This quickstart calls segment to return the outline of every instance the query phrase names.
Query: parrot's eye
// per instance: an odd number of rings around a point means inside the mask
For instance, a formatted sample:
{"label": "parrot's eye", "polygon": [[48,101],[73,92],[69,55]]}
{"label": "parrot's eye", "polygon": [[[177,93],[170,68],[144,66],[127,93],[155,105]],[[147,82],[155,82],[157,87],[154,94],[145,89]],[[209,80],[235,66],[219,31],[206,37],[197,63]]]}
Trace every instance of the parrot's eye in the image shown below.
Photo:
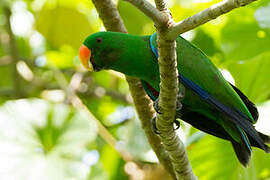
{"label": "parrot's eye", "polygon": [[103,39],[101,38],[97,38],[96,41],[98,43],[102,43]]}

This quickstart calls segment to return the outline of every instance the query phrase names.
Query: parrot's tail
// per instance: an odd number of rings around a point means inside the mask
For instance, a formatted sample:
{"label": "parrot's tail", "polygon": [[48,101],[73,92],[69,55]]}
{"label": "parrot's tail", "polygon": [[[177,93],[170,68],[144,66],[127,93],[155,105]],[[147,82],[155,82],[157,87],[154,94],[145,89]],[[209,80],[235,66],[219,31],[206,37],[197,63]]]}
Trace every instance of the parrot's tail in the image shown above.
{"label": "parrot's tail", "polygon": [[[270,137],[264,134],[257,131],[256,131],[254,127],[250,125],[248,129],[254,129],[248,132],[250,132],[252,131],[256,133],[252,133],[246,134],[251,146],[257,147],[263,150],[268,153],[270,152],[270,149],[265,143],[269,144],[270,142]],[[250,144],[244,139],[243,138],[244,141],[240,143],[235,142],[231,141],[235,152],[240,162],[246,167],[249,161],[251,152],[247,147]],[[238,88],[231,84],[231,85],[245,104],[252,116],[255,122],[257,121],[259,115],[256,107],[253,102],[250,101]],[[252,124],[248,122],[246,122],[249,124]]]}
{"label": "parrot's tail", "polygon": [[263,141],[264,144],[262,146],[257,140],[256,142],[256,138],[251,137],[253,136],[248,135],[248,138],[250,142],[251,146],[257,147],[263,150],[268,153],[270,153],[270,148],[265,144],[270,144],[270,137],[262,133],[257,131],[257,133],[262,141]]}
{"label": "parrot's tail", "polygon": [[264,142],[265,143],[270,144],[270,137],[260,132],[258,132],[259,135]]}
{"label": "parrot's tail", "polygon": [[[259,136],[254,138],[254,137],[247,133],[243,133],[241,137],[243,138],[240,142],[236,142],[220,124],[206,116],[200,113],[193,111],[187,110],[187,113],[182,114],[181,112],[179,116],[180,118],[186,122],[190,124],[196,128],[207,133],[223,139],[229,140],[232,144],[237,157],[241,163],[246,167],[250,159],[251,154],[251,150],[250,149],[249,144],[254,147],[260,148],[261,149],[268,153],[270,152],[270,148],[265,144],[263,143],[269,143],[270,145],[270,137],[261,133],[256,131],[254,127],[252,125],[251,127],[258,135]],[[186,108],[189,109],[188,107],[184,105],[182,109],[185,111]],[[260,139],[259,141],[257,140]]]}
{"label": "parrot's tail", "polygon": [[[247,167],[248,164],[251,156],[251,150],[249,144],[247,144],[246,140],[245,140],[242,135],[242,140],[240,143],[233,140],[231,140],[231,142],[233,146],[235,152],[239,161],[243,164],[243,166]],[[263,149],[261,146],[255,139],[248,135],[248,138],[250,142],[251,146],[257,147],[264,150],[264,151],[268,153],[270,152],[270,148],[266,145],[264,144],[264,145]],[[263,141],[265,143],[270,143],[270,137],[259,132],[258,133],[258,134]]]}
{"label": "parrot's tail", "polygon": [[231,142],[233,146],[233,147],[238,159],[243,166],[247,167],[248,164],[251,156],[251,151],[246,145],[244,142],[245,141],[242,141],[239,143],[233,140]]}

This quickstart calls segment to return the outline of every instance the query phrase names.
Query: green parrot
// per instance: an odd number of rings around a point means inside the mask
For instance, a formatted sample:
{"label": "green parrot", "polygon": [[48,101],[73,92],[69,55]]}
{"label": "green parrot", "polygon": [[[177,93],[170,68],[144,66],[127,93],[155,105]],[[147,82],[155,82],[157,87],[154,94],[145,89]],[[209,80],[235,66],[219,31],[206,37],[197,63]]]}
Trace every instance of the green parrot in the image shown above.
{"label": "green parrot", "polygon": [[[190,124],[196,128],[207,133],[226,140],[230,141],[239,160],[245,166],[247,166],[251,155],[251,146],[257,147],[269,153],[270,149],[265,143],[270,143],[270,137],[256,131],[253,125],[258,120],[258,113],[257,109],[254,105],[241,91],[231,84],[227,82],[219,71],[202,51],[180,36],[176,39],[177,47],[177,59],[179,75],[179,81],[185,88],[185,96],[181,99],[182,107],[176,111],[176,117]],[[160,74],[157,60],[158,56],[157,45],[156,41],[157,37],[156,33],[150,36],[139,36],[114,32],[98,32],[87,37],[79,51],[79,55],[82,65],[87,69],[91,71],[99,71],[105,69],[110,69],[141,79],[142,84],[146,92],[152,100],[157,102],[159,94]]]}

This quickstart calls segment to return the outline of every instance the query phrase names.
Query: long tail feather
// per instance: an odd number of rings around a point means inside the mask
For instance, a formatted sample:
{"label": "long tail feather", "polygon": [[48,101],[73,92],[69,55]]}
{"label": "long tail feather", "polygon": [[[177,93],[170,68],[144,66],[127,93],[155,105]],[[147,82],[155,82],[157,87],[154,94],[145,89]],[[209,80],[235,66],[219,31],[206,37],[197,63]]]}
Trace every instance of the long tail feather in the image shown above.
{"label": "long tail feather", "polygon": [[270,144],[270,137],[260,132],[258,132],[259,135],[264,142],[265,143]]}
{"label": "long tail feather", "polygon": [[233,109],[223,104],[216,99],[195,83],[184,76],[180,74],[179,76],[180,82],[184,84],[187,88],[189,88],[209,104],[213,106],[217,110],[222,113],[226,115],[230,121],[237,125],[253,138],[258,144],[260,148],[267,152],[269,152],[269,148],[268,146],[264,144],[264,142],[258,134],[253,125],[251,120],[242,113],[239,111],[235,109]]}
{"label": "long tail feather", "polygon": [[238,159],[243,166],[247,167],[248,164],[250,160],[251,154],[251,152],[246,146],[243,142],[238,143],[234,141],[231,141],[232,144],[235,152],[237,156]]}
{"label": "long tail feather", "polygon": [[248,109],[252,116],[255,122],[256,122],[259,116],[258,111],[256,107],[253,102],[250,101],[238,88],[231,84],[230,84],[233,88],[235,91],[239,96],[242,100]]}

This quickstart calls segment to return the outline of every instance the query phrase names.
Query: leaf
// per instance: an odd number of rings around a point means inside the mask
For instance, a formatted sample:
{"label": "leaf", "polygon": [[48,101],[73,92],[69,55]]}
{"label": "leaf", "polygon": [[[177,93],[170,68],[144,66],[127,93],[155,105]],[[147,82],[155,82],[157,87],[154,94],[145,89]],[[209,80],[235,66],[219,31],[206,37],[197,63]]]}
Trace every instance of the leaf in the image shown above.
{"label": "leaf", "polygon": [[0,76],[3,78],[0,78],[0,85],[1,89],[4,87],[11,87],[13,85],[12,80],[12,72],[10,66],[0,66]]}
{"label": "leaf", "polygon": [[[257,24],[254,23],[250,24],[244,24],[244,23],[237,25],[237,26],[233,24],[237,22],[230,22],[222,31],[222,47],[226,55],[227,59],[232,60],[241,60],[256,56],[265,51],[269,50],[270,38],[270,30],[260,28]],[[261,33],[265,34],[262,36],[259,34]]]}
{"label": "leaf", "polygon": [[216,53],[220,53],[220,50],[217,46],[214,40],[208,33],[201,29],[198,29],[194,38],[191,42],[195,44],[197,46],[205,53],[209,56],[212,56],[216,54]]}
{"label": "leaf", "polygon": [[255,13],[255,17],[258,22],[260,26],[260,27],[265,28],[270,28],[270,2],[268,5],[257,9]]}
{"label": "leaf", "polygon": [[[229,142],[224,141],[209,135],[206,135],[202,140],[197,143],[193,144],[187,148],[190,161],[193,168],[194,172],[198,177],[199,179],[203,180],[220,179],[218,180],[225,179],[232,179],[231,175],[234,169],[238,163],[236,157],[233,153],[232,147]],[[230,165],[226,166],[229,162]]]}
{"label": "leaf", "polygon": [[253,147],[253,155],[249,164],[248,168],[244,168],[238,161],[230,143],[227,141],[219,139],[210,135],[206,135],[201,141],[195,144],[190,145],[187,149],[192,168],[198,179],[203,180],[229,180],[244,180],[265,179],[270,177],[270,157],[264,152]]}
{"label": "leaf", "polygon": [[74,67],[74,66],[76,59],[74,58],[76,54],[76,53],[72,47],[65,45],[60,48],[60,51],[48,51],[46,52],[46,56],[49,65],[53,65],[59,68],[69,68]]}
{"label": "leaf", "polygon": [[225,65],[226,67],[230,72],[234,78],[236,83],[236,86],[248,96],[252,101],[257,103],[265,101],[270,98],[270,80],[269,82],[270,73],[269,69],[270,65],[270,51],[268,51],[264,53],[253,58],[245,60],[246,61],[235,62],[231,61],[229,62]]}
{"label": "leaf", "polygon": [[73,8],[62,6],[53,6],[45,5],[41,11],[37,19],[36,23],[36,27],[38,31],[42,34],[53,47],[58,48],[63,45],[67,44],[71,46],[76,49],[78,49],[83,41],[90,33],[94,32],[94,28],[91,27],[89,22],[86,16],[82,13]]}
{"label": "leaf", "polygon": [[20,57],[26,57],[24,58],[30,57],[31,53],[31,48],[28,43],[26,39],[21,37],[19,37],[16,39],[16,43],[19,53],[20,51]]}
{"label": "leaf", "polygon": [[236,10],[242,13],[240,17],[238,13],[232,13],[229,17],[227,23],[222,30],[221,35],[221,46],[226,56],[226,60],[234,60],[236,61],[245,60],[258,55],[264,52],[269,50],[270,38],[270,29],[262,28],[258,26],[256,19],[255,21],[254,14],[255,10],[251,8]]}
{"label": "leaf", "polygon": [[123,169],[124,163],[122,159],[116,151],[111,146],[107,145],[105,145],[102,149],[101,158],[101,162],[102,162],[105,169],[108,174],[110,180],[125,179],[127,179],[127,175],[123,172]]}
{"label": "leaf", "polygon": [[135,157],[141,160],[150,162],[154,159],[151,157],[147,156],[147,151],[148,153],[151,149],[151,148],[148,143],[146,136],[142,130],[141,127],[140,123],[138,119],[131,119],[133,120],[129,121],[126,127],[126,130],[121,130],[124,132],[120,133],[125,135],[121,137],[120,137],[125,143],[126,141],[125,148],[133,157]]}
{"label": "leaf", "polygon": [[[97,138],[97,127],[94,121],[89,122],[89,117],[83,112],[77,111],[65,104],[52,104],[46,101],[38,99],[20,99],[22,100],[9,101],[0,107],[0,135],[1,139],[0,144],[0,163],[1,167],[5,167],[8,162],[9,168],[2,168],[1,172],[1,179],[22,179],[38,179],[42,180],[49,179],[70,179],[74,178],[81,179],[86,179],[89,168],[82,160],[87,151],[87,144]],[[15,171],[17,173],[9,173]]]}

